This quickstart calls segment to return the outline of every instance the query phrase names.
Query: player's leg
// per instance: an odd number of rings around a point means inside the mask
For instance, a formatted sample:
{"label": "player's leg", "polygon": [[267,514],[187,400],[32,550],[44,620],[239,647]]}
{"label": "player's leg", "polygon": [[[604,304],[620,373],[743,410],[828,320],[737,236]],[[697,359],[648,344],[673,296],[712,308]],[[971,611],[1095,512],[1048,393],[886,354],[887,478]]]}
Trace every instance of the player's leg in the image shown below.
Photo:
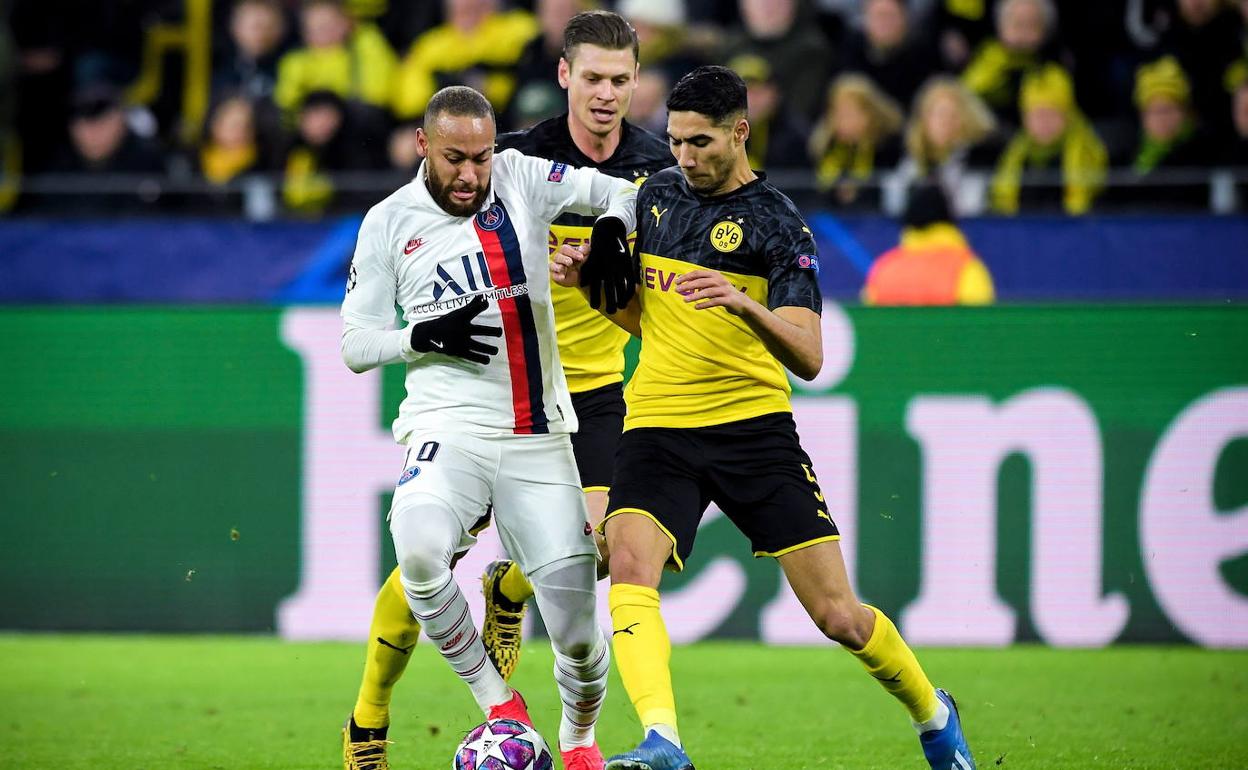
{"label": "player's leg", "polygon": [[379,755],[384,747],[376,744],[386,740],[390,718],[389,707],[393,686],[403,674],[421,629],[407,604],[396,567],[391,573],[378,593],[370,626],[364,671],[356,702],[346,729],[344,744],[344,764],[349,769],[353,758],[357,765],[367,757]]}
{"label": "player's leg", "polygon": [[905,708],[918,732],[926,756],[932,767],[944,770],[969,770],[976,765],[962,730],[955,704],[946,692],[934,688],[915,655],[890,619],[876,607],[861,604],[850,586],[839,544],[835,542],[823,542],[782,555],[778,559],[794,593],[825,636],[841,644],[863,664],[869,674]]}
{"label": "player's leg", "polygon": [[601,770],[603,757],[596,743],[595,728],[605,695],[610,664],[610,647],[596,618],[596,561],[593,556],[586,555],[563,560],[536,570],[531,578],[536,591],[536,599],[554,651],[554,676],[562,700],[562,715],[559,734],[559,748],[567,770]]}
{"label": "player's leg", "polygon": [[706,504],[701,495],[693,460],[701,455],[696,447],[688,445],[686,432],[657,429],[637,429],[624,434],[621,440],[610,508],[603,525],[609,546],[611,585],[609,600],[613,631],[612,642],[615,660],[624,685],[642,723],[645,739],[636,749],[609,758],[606,768],[618,769],[678,770],[693,767],[681,744],[670,668],[671,642],[660,612],[659,586],[664,566],[680,569],[691,550],[699,519]]}
{"label": "player's leg", "polygon": [[513,693],[488,659],[464,597],[450,572],[454,557],[475,542],[468,530],[482,518],[493,492],[491,485],[497,466],[497,451],[489,442],[458,436],[425,440],[430,447],[417,455],[428,459],[419,464],[419,471],[397,488],[391,508],[390,523],[404,595],[411,612],[454,671],[468,685],[481,709],[487,713],[513,700]]}
{"label": "player's leg", "polygon": [[[876,608],[862,604],[852,589],[839,545],[839,533],[829,513],[808,455],[801,448],[790,414],[775,414],[743,421],[732,428],[734,435],[721,435],[712,476],[716,502],[750,540],[756,555],[776,557],[799,601],[824,635],[846,647],[906,709],[921,734],[937,731],[951,723],[949,705],[942,700],[892,622]],[[957,768],[951,751],[946,763],[934,766]],[[964,761],[972,761],[963,741]]]}
{"label": "player's leg", "polygon": [[[580,425],[579,431],[571,436],[573,452],[584,493],[588,517],[599,551],[598,579],[606,577],[607,565],[605,537],[597,530],[606,512],[608,491],[611,483],[615,452],[620,437],[625,409],[621,387],[618,383],[582,393],[571,394]],[[505,679],[509,679],[517,666],[521,648],[521,629],[528,599],[534,595],[533,587],[514,561],[507,559],[488,564],[482,578],[485,607],[482,635],[489,656]]]}

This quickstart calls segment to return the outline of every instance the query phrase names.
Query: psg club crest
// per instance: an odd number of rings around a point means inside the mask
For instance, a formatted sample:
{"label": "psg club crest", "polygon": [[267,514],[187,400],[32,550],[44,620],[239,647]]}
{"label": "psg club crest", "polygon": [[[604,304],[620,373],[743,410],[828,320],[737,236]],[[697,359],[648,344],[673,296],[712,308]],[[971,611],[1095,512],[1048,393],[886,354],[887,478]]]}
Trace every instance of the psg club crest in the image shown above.
{"label": "psg club crest", "polygon": [[484,230],[489,231],[493,231],[498,229],[503,224],[505,217],[503,210],[498,204],[494,204],[487,210],[476,215],[477,224]]}

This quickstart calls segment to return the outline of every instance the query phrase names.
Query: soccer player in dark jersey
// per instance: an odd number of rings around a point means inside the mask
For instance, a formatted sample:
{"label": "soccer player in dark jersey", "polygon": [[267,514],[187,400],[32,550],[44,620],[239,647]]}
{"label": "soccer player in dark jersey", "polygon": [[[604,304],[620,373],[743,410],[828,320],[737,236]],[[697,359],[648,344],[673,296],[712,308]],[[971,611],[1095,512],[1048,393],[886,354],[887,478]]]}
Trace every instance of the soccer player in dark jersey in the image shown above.
{"label": "soccer player in dark jersey", "polygon": [[[638,39],[632,27],[618,14],[596,11],[577,14],[566,26],[558,79],[568,92],[568,112],[525,130],[499,136],[496,150],[514,149],[570,166],[593,167],[612,176],[639,182],[674,162],[664,140],[625,121],[638,73]],[[615,453],[624,418],[623,391],[624,348],[629,336],[589,307],[581,292],[552,284],[559,352],[580,426],[571,439],[591,522],[597,526],[605,512]],[[401,677],[420,631],[405,601],[396,568],[378,593],[370,630],[365,668],[355,708],[344,732],[344,770],[384,770],[389,766],[385,753],[392,688]],[[491,563],[483,579],[487,604],[481,637],[493,662],[506,679],[518,662],[521,623],[527,598],[534,594],[526,578],[510,560]],[[578,245],[588,239],[594,218],[566,215],[553,222],[548,242],[552,253],[564,244]]]}
{"label": "soccer player in dark jersey", "polygon": [[[676,84],[667,101],[669,143],[679,168],[656,173],[639,192],[635,250],[640,279],[638,295],[611,319],[644,339],[640,361],[625,393],[628,407],[604,529],[610,553],[610,603],[615,661],[646,733],[639,747],[607,759],[606,770],[690,770],[693,766],[680,741],[669,664],[671,645],[658,608],[662,569],[681,570],[692,550],[699,520],[712,500],[750,540],[755,555],[776,557],[792,589],[820,630],[859,659],[874,678],[907,709],[932,768],[961,770],[975,767],[952,697],[932,685],[892,622],[878,609],[861,604],[851,588],[838,542],[839,534],[822,495],[811,460],[799,444],[784,369],[811,380],[823,365],[816,245],[793,203],[749,166],[744,146],[749,135],[744,82],[727,68],[714,66],[695,69]],[[552,275],[562,285],[578,285],[585,259],[580,250],[564,248],[552,262]]]}

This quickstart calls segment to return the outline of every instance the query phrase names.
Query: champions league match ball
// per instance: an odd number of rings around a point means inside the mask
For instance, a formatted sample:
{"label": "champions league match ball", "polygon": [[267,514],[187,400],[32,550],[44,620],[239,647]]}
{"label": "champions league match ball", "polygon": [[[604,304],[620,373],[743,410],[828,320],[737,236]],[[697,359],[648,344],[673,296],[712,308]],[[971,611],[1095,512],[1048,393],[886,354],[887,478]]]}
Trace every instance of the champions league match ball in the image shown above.
{"label": "champions league match ball", "polygon": [[471,730],[458,747],[452,765],[452,770],[554,770],[552,756],[543,738],[532,727],[511,719],[499,719],[488,721]]}

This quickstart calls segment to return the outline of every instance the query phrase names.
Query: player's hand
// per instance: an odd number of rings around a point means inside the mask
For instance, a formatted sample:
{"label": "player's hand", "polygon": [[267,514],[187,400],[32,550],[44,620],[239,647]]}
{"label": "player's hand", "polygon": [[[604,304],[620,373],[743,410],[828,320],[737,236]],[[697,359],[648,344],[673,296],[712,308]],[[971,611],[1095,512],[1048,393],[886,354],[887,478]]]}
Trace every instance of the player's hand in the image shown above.
{"label": "player's hand", "polygon": [[557,285],[574,289],[580,285],[580,274],[581,268],[586,258],[586,246],[573,246],[565,242],[551,258],[550,267],[552,279]]}
{"label": "player's hand", "polygon": [[498,347],[476,339],[476,337],[502,337],[501,327],[481,325],[473,322],[490,304],[484,295],[478,294],[466,304],[438,318],[411,325],[411,346],[414,351],[438,353],[457,357],[481,364],[488,364],[490,356],[496,355],[499,351]]}
{"label": "player's hand", "polygon": [[590,237],[588,254],[580,272],[580,285],[589,287],[589,304],[597,310],[605,300],[607,314],[613,314],[627,306],[636,291],[637,277],[634,271],[627,238],[628,234],[624,222],[616,217],[601,217],[595,223]]}
{"label": "player's hand", "polygon": [[686,303],[695,303],[695,309],[704,310],[715,307],[723,307],[734,315],[742,315],[751,301],[745,292],[732,285],[722,274],[711,270],[694,270],[683,274],[676,279],[676,287]]}

